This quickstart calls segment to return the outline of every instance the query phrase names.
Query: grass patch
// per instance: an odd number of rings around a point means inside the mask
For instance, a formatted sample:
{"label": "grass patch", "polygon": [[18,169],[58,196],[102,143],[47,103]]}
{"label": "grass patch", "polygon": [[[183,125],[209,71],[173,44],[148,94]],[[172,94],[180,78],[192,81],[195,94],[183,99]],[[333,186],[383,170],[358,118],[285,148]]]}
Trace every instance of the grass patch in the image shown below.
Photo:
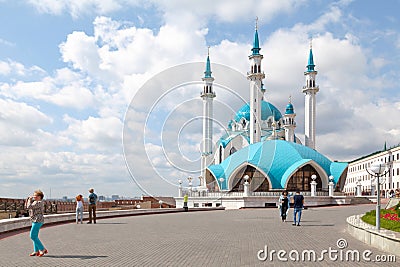
{"label": "grass patch", "polygon": [[[380,222],[381,228],[382,228],[397,232],[400,232],[400,223],[398,213],[399,209],[398,204],[395,208],[386,210],[384,209],[381,210],[381,218]],[[368,212],[361,218],[364,222],[375,226],[376,224],[376,210],[372,210]]]}

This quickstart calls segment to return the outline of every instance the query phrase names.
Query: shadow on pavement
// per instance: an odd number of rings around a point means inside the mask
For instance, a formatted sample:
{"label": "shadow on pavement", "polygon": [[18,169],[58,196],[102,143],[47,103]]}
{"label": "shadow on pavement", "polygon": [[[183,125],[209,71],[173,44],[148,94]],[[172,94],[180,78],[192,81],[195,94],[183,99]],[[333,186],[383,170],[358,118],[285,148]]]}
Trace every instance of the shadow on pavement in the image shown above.
{"label": "shadow on pavement", "polygon": [[301,224],[302,228],[303,226],[306,227],[311,227],[309,226],[315,227],[322,226],[326,226],[331,227],[336,225],[334,224],[307,224],[305,225]]}
{"label": "shadow on pavement", "polygon": [[108,224],[117,225],[122,224],[126,224],[128,223],[123,223],[113,222],[107,223],[109,222],[99,222],[96,224]]}
{"label": "shadow on pavement", "polygon": [[80,255],[47,255],[44,257],[49,258],[59,258],[61,259],[66,258],[72,259],[74,258],[79,259],[90,259],[101,258],[105,258],[109,256],[96,256]]}

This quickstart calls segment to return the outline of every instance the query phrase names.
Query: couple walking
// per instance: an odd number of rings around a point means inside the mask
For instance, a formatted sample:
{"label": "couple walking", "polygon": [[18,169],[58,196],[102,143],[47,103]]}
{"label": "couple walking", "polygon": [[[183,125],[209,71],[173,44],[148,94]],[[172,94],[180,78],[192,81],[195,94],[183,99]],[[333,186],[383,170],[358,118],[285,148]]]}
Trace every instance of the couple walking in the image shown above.
{"label": "couple walking", "polygon": [[[300,191],[296,191],[296,193],[293,197],[294,218],[294,222],[293,225],[295,225],[300,226],[300,222],[303,208],[304,208],[304,196],[300,194]],[[282,219],[282,222],[285,222],[288,214],[291,201],[290,200],[290,196],[292,195],[288,195],[287,191],[283,191],[281,197],[280,195],[279,201],[280,215]]]}

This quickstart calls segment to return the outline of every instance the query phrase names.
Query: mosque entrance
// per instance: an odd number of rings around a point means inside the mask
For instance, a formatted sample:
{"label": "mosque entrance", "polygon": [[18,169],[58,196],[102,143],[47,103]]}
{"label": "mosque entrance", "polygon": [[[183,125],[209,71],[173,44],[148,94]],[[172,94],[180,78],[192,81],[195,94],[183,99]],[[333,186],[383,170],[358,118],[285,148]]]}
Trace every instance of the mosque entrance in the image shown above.
{"label": "mosque entrance", "polygon": [[288,181],[286,190],[291,191],[297,191],[295,190],[304,191],[311,191],[311,186],[310,184],[312,180],[311,177],[314,173],[317,177],[316,179],[317,185],[317,191],[322,191],[322,181],[318,173],[313,166],[309,165],[305,165],[294,174],[290,177],[289,181]]}
{"label": "mosque entrance", "polygon": [[248,181],[250,184],[250,191],[253,192],[264,192],[269,191],[269,183],[265,176],[253,166],[247,165],[238,171],[233,179],[231,192],[243,192],[244,190],[244,185],[245,181],[243,177],[246,175],[250,176],[249,177]]}

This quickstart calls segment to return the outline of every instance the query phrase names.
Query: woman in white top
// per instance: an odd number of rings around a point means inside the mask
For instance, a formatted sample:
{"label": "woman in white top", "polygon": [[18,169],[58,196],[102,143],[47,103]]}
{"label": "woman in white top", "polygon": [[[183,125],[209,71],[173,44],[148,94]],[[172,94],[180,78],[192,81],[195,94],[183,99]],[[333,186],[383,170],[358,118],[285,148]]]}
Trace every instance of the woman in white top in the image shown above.
{"label": "woman in white top", "polygon": [[76,198],[76,222],[78,225],[78,217],[80,217],[80,221],[82,225],[83,222],[83,212],[84,208],[83,201],[83,197],[82,195],[78,195]]}

